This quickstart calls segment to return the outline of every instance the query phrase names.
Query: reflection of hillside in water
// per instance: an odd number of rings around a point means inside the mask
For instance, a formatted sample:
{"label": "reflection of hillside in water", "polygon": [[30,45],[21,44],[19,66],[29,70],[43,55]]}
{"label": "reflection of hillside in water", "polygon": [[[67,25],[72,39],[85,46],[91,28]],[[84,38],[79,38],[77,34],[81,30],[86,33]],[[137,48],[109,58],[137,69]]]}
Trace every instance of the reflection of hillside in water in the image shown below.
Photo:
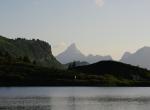
{"label": "reflection of hillside in water", "polygon": [[129,97],[130,98],[120,97],[81,97],[76,97],[72,96],[74,97],[24,97],[6,98],[1,98],[0,101],[0,108],[5,110],[100,110],[98,109],[105,110],[146,110],[150,108],[150,98],[141,97],[137,98],[133,98]]}

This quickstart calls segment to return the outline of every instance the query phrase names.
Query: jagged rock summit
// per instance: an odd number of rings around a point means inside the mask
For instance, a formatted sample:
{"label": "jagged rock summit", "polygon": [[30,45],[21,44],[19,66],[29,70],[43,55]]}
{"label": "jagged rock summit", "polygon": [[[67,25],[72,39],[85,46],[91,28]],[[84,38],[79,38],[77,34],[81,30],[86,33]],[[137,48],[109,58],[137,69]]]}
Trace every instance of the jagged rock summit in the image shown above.
{"label": "jagged rock summit", "polygon": [[125,55],[122,57],[120,61],[126,63],[131,64],[137,66],[139,66],[145,68],[150,69],[150,47],[146,46],[145,46],[142,48],[138,49],[135,53],[126,55],[126,57],[124,57]]}
{"label": "jagged rock summit", "polygon": [[74,43],[70,45],[65,51],[61,53],[57,56],[56,55],[56,59],[62,63],[63,64],[69,63],[73,61],[83,61],[84,57],[85,58],[84,54],[81,53],[80,50],[78,50],[75,44],[76,43]]}
{"label": "jagged rock summit", "polygon": [[122,57],[121,59],[125,59],[129,57],[131,55],[133,55],[129,52],[125,52]]}
{"label": "jagged rock summit", "polygon": [[74,61],[84,61],[89,63],[93,63],[104,60],[112,60],[111,56],[105,56],[95,55],[89,54],[91,55],[86,56],[78,49],[75,43],[74,43],[70,45],[65,51],[61,53],[57,56],[56,55],[57,60],[61,62],[62,64],[66,64]]}

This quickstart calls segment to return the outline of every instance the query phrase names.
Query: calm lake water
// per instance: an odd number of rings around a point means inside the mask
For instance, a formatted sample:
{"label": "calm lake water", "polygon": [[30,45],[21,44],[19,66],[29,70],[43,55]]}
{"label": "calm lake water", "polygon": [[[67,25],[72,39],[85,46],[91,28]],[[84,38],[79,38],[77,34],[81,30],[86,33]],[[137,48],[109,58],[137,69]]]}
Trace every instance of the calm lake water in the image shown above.
{"label": "calm lake water", "polygon": [[144,87],[139,88],[117,87],[108,87],[110,88],[104,87],[53,87],[13,87],[11,88],[0,88],[0,110],[150,110],[150,88],[142,88]]}

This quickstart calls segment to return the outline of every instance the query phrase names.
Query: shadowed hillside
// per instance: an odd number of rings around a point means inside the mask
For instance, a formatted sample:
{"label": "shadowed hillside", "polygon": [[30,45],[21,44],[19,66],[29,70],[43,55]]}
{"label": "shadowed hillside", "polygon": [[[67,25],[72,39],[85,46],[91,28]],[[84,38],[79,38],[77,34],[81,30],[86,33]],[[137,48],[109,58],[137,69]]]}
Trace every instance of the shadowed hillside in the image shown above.
{"label": "shadowed hillside", "polygon": [[30,61],[28,57],[18,58],[17,59],[13,58],[7,53],[5,53],[5,56],[1,55],[0,60],[0,86],[150,86],[150,71],[144,69],[129,65],[117,62],[109,61],[105,61],[90,65],[80,67],[72,68],[74,66],[72,65],[70,70],[62,70],[54,68],[49,68],[36,65],[36,63]]}
{"label": "shadowed hillside", "polygon": [[[69,64],[68,65],[69,70],[61,70],[65,68],[55,59],[55,58],[52,54],[50,45],[47,43],[43,41],[37,40],[31,40],[21,39],[19,38],[14,40],[12,39],[8,39],[4,37],[0,37],[0,86],[150,86],[150,71],[146,69],[143,69],[139,67],[126,64],[119,62],[111,61],[103,61],[96,63],[88,65],[87,64],[89,63],[85,62],[73,62]],[[82,66],[80,65],[85,65],[86,63],[86,66]]]}
{"label": "shadowed hillside", "polygon": [[[135,83],[136,82],[140,83],[141,85],[144,81],[144,83],[146,86],[145,82],[149,83],[150,79],[150,71],[146,69],[143,69],[139,67],[130,65],[129,64],[125,64],[120,62],[110,61],[102,61],[94,64],[83,66],[72,68],[72,70],[78,72],[89,75],[96,75],[101,76],[107,79],[108,82],[107,83],[110,81],[112,81],[111,84],[120,82],[120,81],[124,83],[129,83],[130,81]],[[112,82],[115,81],[117,82]]]}

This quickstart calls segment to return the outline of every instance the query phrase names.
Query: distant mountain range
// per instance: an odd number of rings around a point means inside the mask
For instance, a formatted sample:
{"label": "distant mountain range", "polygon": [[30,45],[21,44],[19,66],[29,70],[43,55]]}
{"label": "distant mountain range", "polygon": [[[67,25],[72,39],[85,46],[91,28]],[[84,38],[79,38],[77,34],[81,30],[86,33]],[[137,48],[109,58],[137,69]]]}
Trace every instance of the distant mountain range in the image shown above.
{"label": "distant mountain range", "polygon": [[[52,54],[51,49],[51,47],[47,42],[39,40],[31,39],[33,40],[28,40],[20,38],[14,39],[9,39],[5,37],[1,36],[0,37],[0,54],[5,53],[7,53],[14,57],[18,58],[21,57],[28,56],[31,61],[36,61],[37,65],[41,66],[52,67],[62,67],[64,66],[59,63],[60,61],[62,64],[66,64],[75,61],[77,61],[77,64],[80,66],[85,64],[85,65],[94,63],[105,60],[112,60],[112,57],[108,55],[109,56],[91,55],[85,56],[76,46],[75,44],[71,44],[66,50],[57,56],[56,55],[56,59]],[[133,65],[143,67],[141,68],[146,68],[150,70],[150,47],[146,47],[141,48],[134,53],[125,52],[121,59],[118,61],[125,63]]]}
{"label": "distant mountain range", "polygon": [[[66,86],[107,86],[150,86],[150,71],[146,69],[140,67],[149,68],[150,66],[150,47],[144,47],[138,50],[134,53],[125,52],[120,61],[124,62],[126,63],[117,62],[112,60],[111,56],[103,56],[95,55],[97,56],[92,55],[86,56],[80,52],[77,48],[75,44],[73,44],[67,48],[64,52],[57,56],[57,59],[60,58],[59,60],[64,63],[71,62],[63,66],[52,54],[51,47],[47,42],[36,39],[29,40],[20,38],[14,39],[10,39],[0,36],[0,86]],[[88,64],[92,62],[94,64]]]}
{"label": "distant mountain range", "polygon": [[66,64],[74,61],[82,61],[83,62],[84,61],[89,63],[93,63],[104,60],[112,60],[112,57],[111,56],[107,56],[93,55],[92,54],[87,56],[86,56],[82,53],[81,53],[79,49],[78,50],[75,44],[71,44],[65,51],[61,53],[57,56],[56,55],[56,59],[62,63],[62,64]]}
{"label": "distant mountain range", "polygon": [[139,66],[145,68],[150,69],[150,47],[148,47],[144,46],[146,47],[141,48],[134,53],[130,54],[132,53],[126,52],[125,52],[120,61],[125,63],[135,65],[135,66]]}
{"label": "distant mountain range", "polygon": [[[108,55],[108,56],[92,55],[93,54],[86,56],[77,48],[75,44],[71,44],[65,51],[61,53],[57,56],[56,55],[56,59],[62,63],[63,64],[65,64],[75,61],[87,62],[91,64],[94,63],[101,61],[108,60],[112,60],[112,57]],[[134,53],[126,52],[124,53],[122,57],[119,61],[125,63],[133,65],[143,67],[141,68],[146,68],[150,70],[150,47],[146,47],[146,46],[142,48],[141,48]]]}
{"label": "distant mountain range", "polygon": [[64,67],[69,68],[81,66],[89,65],[89,63],[88,62],[84,62],[83,60],[83,62],[79,61],[73,61],[75,62],[71,62],[64,65],[66,66]]}

